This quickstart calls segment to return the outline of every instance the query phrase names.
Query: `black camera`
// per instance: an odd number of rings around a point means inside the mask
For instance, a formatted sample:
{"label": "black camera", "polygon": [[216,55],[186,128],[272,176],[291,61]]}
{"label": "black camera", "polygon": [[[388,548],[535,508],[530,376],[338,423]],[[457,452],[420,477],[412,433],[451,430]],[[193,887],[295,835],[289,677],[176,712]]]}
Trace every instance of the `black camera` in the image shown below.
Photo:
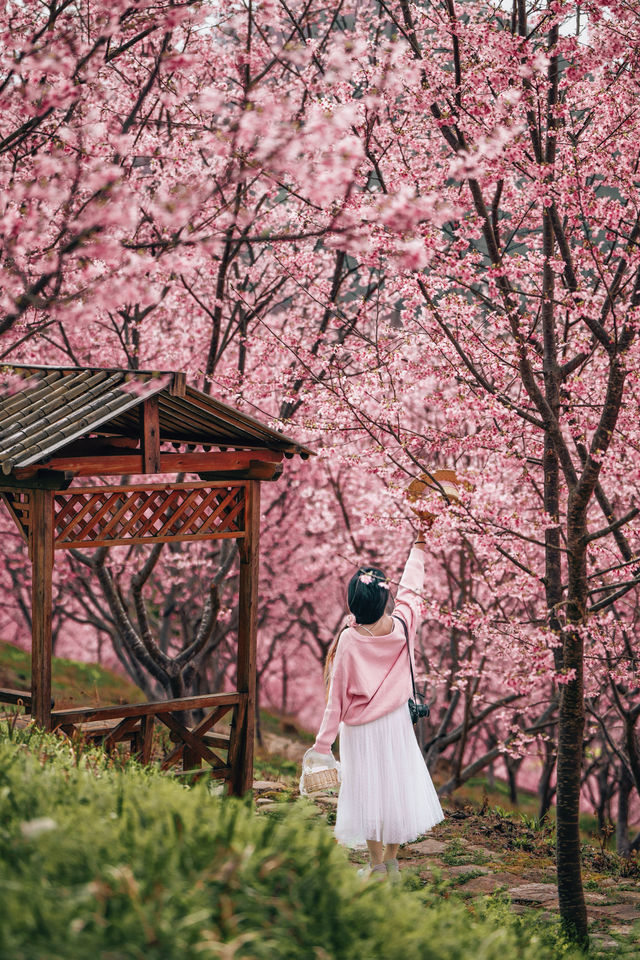
{"label": "black camera", "polygon": [[409,699],[408,702],[409,710],[411,718],[413,724],[417,723],[418,719],[423,718],[428,718],[430,715],[430,707],[426,704],[420,703],[416,703],[413,699]]}

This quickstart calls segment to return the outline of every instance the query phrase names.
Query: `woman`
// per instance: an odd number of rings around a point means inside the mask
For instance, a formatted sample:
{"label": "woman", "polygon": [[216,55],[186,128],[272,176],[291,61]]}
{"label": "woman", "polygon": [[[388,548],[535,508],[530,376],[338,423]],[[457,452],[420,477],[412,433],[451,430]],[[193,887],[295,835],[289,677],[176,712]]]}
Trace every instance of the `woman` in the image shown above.
{"label": "woman", "polygon": [[331,747],[339,732],[342,776],[335,827],[336,840],[347,846],[369,849],[370,863],[360,874],[398,874],[398,845],[415,839],[445,818],[415,736],[407,704],[412,691],[407,635],[412,659],[420,611],[418,592],[422,590],[424,578],[424,540],[420,535],[409,554],[393,606],[384,574],[375,567],[360,568],[348,585],[348,606],[356,624],[343,630],[330,649],[327,661],[330,683],[325,713],[309,759],[314,763],[332,764]]}

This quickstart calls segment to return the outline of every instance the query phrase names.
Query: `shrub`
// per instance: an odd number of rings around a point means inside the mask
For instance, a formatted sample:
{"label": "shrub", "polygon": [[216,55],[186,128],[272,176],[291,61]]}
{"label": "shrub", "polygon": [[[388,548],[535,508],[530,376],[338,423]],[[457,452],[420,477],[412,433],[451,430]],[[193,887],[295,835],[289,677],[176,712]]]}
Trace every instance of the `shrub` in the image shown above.
{"label": "shrub", "polygon": [[313,821],[310,802],[301,800],[269,816],[256,816],[251,801],[213,796],[203,780],[191,789],[157,772],[130,764],[122,770],[94,750],[81,753],[55,737],[15,733],[0,743],[0,956],[20,960],[197,960],[220,957],[260,960],[395,960],[520,960],[578,960],[582,953],[565,945],[550,923],[539,926],[511,917],[503,904],[466,907],[461,901],[443,898],[436,886],[412,890],[410,879],[398,888],[361,882],[328,828]]}

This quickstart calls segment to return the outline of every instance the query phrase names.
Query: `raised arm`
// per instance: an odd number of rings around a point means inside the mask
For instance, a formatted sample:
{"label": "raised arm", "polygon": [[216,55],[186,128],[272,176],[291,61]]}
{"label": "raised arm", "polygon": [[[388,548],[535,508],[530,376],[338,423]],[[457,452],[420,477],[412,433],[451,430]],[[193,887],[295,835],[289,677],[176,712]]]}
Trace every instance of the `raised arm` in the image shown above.
{"label": "raised arm", "polygon": [[420,596],[424,586],[425,540],[419,535],[410,552],[396,593],[394,613],[402,617],[407,624],[411,649],[412,649],[419,620],[421,603]]}

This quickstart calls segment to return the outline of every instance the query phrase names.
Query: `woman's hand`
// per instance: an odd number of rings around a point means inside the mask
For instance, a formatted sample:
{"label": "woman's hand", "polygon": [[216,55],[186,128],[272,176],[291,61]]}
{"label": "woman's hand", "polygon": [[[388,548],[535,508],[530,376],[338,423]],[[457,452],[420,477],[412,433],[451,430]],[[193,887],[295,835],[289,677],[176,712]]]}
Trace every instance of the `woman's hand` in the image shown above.
{"label": "woman's hand", "polygon": [[424,551],[426,547],[425,536],[425,530],[431,527],[436,517],[432,515],[427,517],[420,517],[418,525],[418,529],[415,533],[415,537],[414,546]]}
{"label": "woman's hand", "polygon": [[420,521],[418,526],[418,530],[415,541],[415,546],[424,551],[426,546],[425,539],[425,530],[431,527],[435,520],[435,515],[427,515],[429,516],[420,517]]}
{"label": "woman's hand", "polygon": [[303,758],[303,764],[306,762],[309,766],[316,767],[322,766],[333,767],[335,766],[335,760],[332,753],[326,754],[320,753],[311,748],[305,754]]}

